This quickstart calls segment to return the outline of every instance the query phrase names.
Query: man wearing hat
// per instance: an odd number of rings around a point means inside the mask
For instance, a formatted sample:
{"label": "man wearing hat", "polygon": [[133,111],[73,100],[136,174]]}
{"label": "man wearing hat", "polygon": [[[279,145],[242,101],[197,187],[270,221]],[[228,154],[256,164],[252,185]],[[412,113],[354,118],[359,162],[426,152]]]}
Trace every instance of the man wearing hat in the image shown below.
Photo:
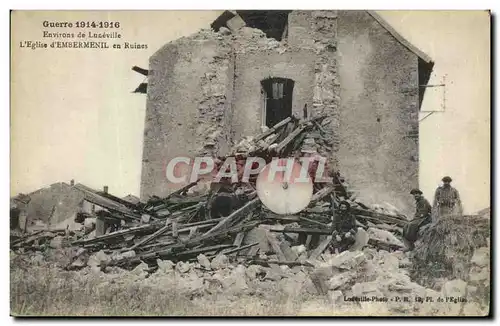
{"label": "man wearing hat", "polygon": [[418,189],[412,189],[410,193],[414,196],[416,204],[416,210],[415,215],[413,220],[408,223],[403,229],[403,238],[408,250],[414,250],[414,243],[418,237],[418,232],[421,227],[431,222],[432,218],[431,217],[432,208],[428,201],[422,196],[422,191]]}
{"label": "man wearing hat", "polygon": [[332,234],[334,237],[333,245],[341,251],[345,250],[355,242],[356,230],[356,219],[351,211],[349,202],[345,201],[340,201],[338,209],[333,222],[333,232]]}
{"label": "man wearing hat", "polygon": [[451,177],[447,176],[442,178],[443,184],[444,185],[437,187],[434,198],[433,207],[439,218],[440,217],[453,214],[462,214],[462,206],[459,194],[457,190],[450,185],[452,181]]}

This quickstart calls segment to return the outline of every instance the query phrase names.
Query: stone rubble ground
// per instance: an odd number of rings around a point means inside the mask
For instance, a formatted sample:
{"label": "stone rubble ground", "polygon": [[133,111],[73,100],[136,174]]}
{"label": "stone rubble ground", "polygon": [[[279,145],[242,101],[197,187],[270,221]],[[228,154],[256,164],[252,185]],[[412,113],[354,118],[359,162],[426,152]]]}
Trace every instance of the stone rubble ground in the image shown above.
{"label": "stone rubble ground", "polygon": [[[198,255],[196,262],[174,262],[158,259],[158,270],[150,274],[147,264],[141,263],[131,271],[124,270],[117,267],[108,267],[104,273],[97,265],[112,258],[101,251],[93,254],[89,259],[87,267],[79,271],[69,272],[99,280],[98,290],[105,291],[117,286],[124,289],[132,284],[172,291],[192,300],[206,300],[215,296],[233,303],[251,298],[275,300],[277,296],[284,297],[289,301],[304,300],[297,313],[312,313],[319,312],[335,314],[343,311],[348,315],[356,311],[381,315],[456,315],[460,314],[481,316],[488,315],[489,296],[485,301],[485,291],[489,294],[489,247],[477,248],[471,260],[472,266],[469,280],[443,280],[439,289],[426,288],[412,281],[409,276],[408,266],[411,266],[411,253],[395,252],[365,248],[361,251],[345,251],[339,254],[323,253],[319,260],[309,261],[315,267],[301,266],[292,267],[273,265],[269,267],[231,263],[223,253],[210,260],[203,254]],[[311,276],[321,274],[325,278],[328,289],[327,295],[319,295]],[[43,266],[47,263],[45,254],[37,252],[29,257],[33,265]],[[362,298],[359,302],[348,301],[352,297]],[[415,302],[416,297],[421,297],[424,302]],[[467,303],[460,302],[460,298],[467,298]],[[11,260],[17,255],[11,251]],[[60,261],[61,257],[56,257],[53,261]],[[54,256],[59,251],[52,249]],[[369,297],[373,301],[362,301]]]}

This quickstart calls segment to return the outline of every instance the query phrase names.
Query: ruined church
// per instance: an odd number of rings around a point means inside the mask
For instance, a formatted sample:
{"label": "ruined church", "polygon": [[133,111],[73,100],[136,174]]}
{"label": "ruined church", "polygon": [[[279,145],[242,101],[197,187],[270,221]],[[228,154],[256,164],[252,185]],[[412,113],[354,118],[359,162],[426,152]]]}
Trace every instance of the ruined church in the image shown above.
{"label": "ruined church", "polygon": [[302,117],[305,106],[309,116],[328,114],[327,123],[323,127],[330,137],[331,149],[325,154],[330,162],[346,179],[350,187],[358,193],[358,198],[367,203],[390,203],[405,212],[413,206],[409,190],[418,186],[418,148],[419,110],[433,66],[431,58],[408,42],[374,11],[320,11],[226,11],[213,22],[210,28],[165,44],[151,56],[147,70],[148,82],[139,87],[138,91],[147,93],[147,101],[142,164],[141,199],[146,201],[151,195],[164,196],[173,190],[165,175],[165,167],[169,160],[177,156],[193,156],[203,154],[224,156],[241,138],[259,134],[263,127],[275,124],[288,116]]}

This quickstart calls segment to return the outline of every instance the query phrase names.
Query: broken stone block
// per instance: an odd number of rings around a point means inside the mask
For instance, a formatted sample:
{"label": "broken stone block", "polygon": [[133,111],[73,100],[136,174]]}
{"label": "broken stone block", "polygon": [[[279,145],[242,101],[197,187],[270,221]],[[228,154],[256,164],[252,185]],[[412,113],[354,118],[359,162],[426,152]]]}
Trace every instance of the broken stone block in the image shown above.
{"label": "broken stone block", "polygon": [[121,253],[116,253],[111,256],[111,259],[114,260],[118,260],[135,257],[135,251],[131,250],[132,251],[129,251]]}
{"label": "broken stone block", "polygon": [[142,262],[132,270],[131,273],[135,275],[140,276],[144,275],[144,274],[148,268],[148,265],[146,263]]}
{"label": "broken stone block", "polygon": [[237,15],[228,20],[226,24],[230,31],[236,31],[242,28],[247,25],[246,24],[245,21],[238,15]]}
{"label": "broken stone block", "polygon": [[223,26],[221,28],[220,26],[219,33],[222,35],[229,35],[231,34],[231,30]]}
{"label": "broken stone block", "polygon": [[211,267],[213,270],[217,270],[221,269],[226,268],[228,267],[228,263],[229,261],[227,256],[223,254],[219,254],[214,258],[212,259],[211,263]]}
{"label": "broken stone block", "polygon": [[149,214],[142,214],[141,217],[141,222],[145,224],[146,224],[150,223],[151,215]]}
{"label": "broken stone block", "polygon": [[175,270],[180,273],[187,273],[191,268],[190,264],[185,262],[179,261],[175,266]]}
{"label": "broken stone block", "polygon": [[335,256],[327,262],[328,266],[336,267],[336,268],[349,270],[354,268],[360,265],[366,261],[366,257],[363,252],[359,251],[345,251]]}
{"label": "broken stone block", "polygon": [[96,236],[96,230],[93,230],[93,231],[89,233],[86,237],[86,239],[94,239]]}
{"label": "broken stone block", "polygon": [[466,293],[466,290],[467,284],[464,280],[456,279],[451,281],[447,281],[443,286],[442,292],[444,296],[451,297],[464,297]]}
{"label": "broken stone block", "polygon": [[201,254],[197,256],[197,259],[200,265],[204,268],[209,270],[211,269],[211,265],[209,259],[203,254]]}
{"label": "broken stone block", "polygon": [[487,247],[480,247],[482,248],[475,249],[474,253],[471,259],[471,263],[481,267],[488,266],[489,266],[490,262],[490,249]]}
{"label": "broken stone block", "polygon": [[285,265],[281,265],[279,266],[283,274],[286,274],[291,273],[291,270],[289,266]]}
{"label": "broken stone block", "polygon": [[[80,255],[82,256],[77,257],[77,259],[72,262],[71,265],[73,267],[79,268],[83,268],[83,267],[87,266],[87,262],[84,256],[85,255]],[[95,268],[100,269],[97,266],[93,266],[92,268]]]}
{"label": "broken stone block", "polygon": [[355,273],[349,272],[346,272],[332,276],[327,283],[329,290],[335,290],[347,284],[351,281],[352,281],[355,276]]}
{"label": "broken stone block", "polygon": [[167,272],[173,271],[173,269],[175,265],[172,261],[168,260],[165,260],[157,259],[157,264],[159,268],[160,271]]}
{"label": "broken stone block", "polygon": [[262,266],[258,265],[252,265],[248,266],[245,272],[246,278],[247,276],[248,280],[255,280],[260,273],[261,273],[263,269]]}
{"label": "broken stone block", "polygon": [[302,263],[306,262],[308,259],[308,257],[307,252],[302,252],[304,253],[300,254],[297,260],[298,261]]}
{"label": "broken stone block", "polygon": [[60,236],[56,236],[50,241],[50,245],[49,245],[51,248],[58,249],[63,247],[64,239],[64,237]]}
{"label": "broken stone block", "polygon": [[88,259],[87,265],[92,266],[100,266],[101,263],[106,263],[112,259],[106,254],[105,254],[103,250],[100,250],[100,251],[90,256],[89,261]]}
{"label": "broken stone block", "polygon": [[236,266],[236,267],[231,273],[240,277],[245,278],[246,273],[246,269],[245,266],[241,265]]}
{"label": "broken stone block", "polygon": [[380,292],[379,289],[379,284],[376,282],[365,282],[361,283],[356,283],[352,288],[353,295],[356,296],[360,297],[363,295],[374,292]]}
{"label": "broken stone block", "polygon": [[37,252],[31,257],[31,261],[36,265],[41,265],[44,261],[44,257],[42,253],[41,252]]}
{"label": "broken stone block", "polygon": [[201,294],[205,288],[203,279],[200,278],[195,275],[186,280],[182,283],[188,295],[193,296],[191,295],[197,294]]}
{"label": "broken stone block", "polygon": [[264,280],[268,280],[277,281],[281,280],[283,278],[281,269],[276,265],[274,265],[274,266],[267,270],[266,277],[265,275]]}
{"label": "broken stone block", "polygon": [[383,260],[383,266],[386,271],[399,269],[400,260],[395,256],[393,255],[386,255]]}
{"label": "broken stone block", "polygon": [[243,291],[248,289],[248,286],[246,282],[245,275],[245,268],[240,264],[237,268],[233,269],[229,275],[221,278],[221,282],[224,288],[228,294],[233,295],[239,294]]}
{"label": "broken stone block", "polygon": [[355,243],[351,246],[350,250],[353,251],[361,250],[365,247],[367,246],[369,240],[369,236],[368,234],[363,228],[359,227],[355,236]]}
{"label": "broken stone block", "polygon": [[343,295],[342,291],[338,290],[334,290],[336,291],[329,291],[328,294],[330,301],[330,302],[335,303],[342,301],[340,300],[343,296]]}
{"label": "broken stone block", "polygon": [[258,38],[262,38],[266,37],[266,35],[262,30],[245,26],[238,30],[238,36],[241,36],[245,38],[249,38],[249,39],[253,38],[257,39]]}
{"label": "broken stone block", "polygon": [[279,281],[278,284],[279,289],[284,293],[292,297],[296,296],[300,293],[302,285],[299,283],[294,279],[288,278],[284,278]]}
{"label": "broken stone block", "polygon": [[300,246],[295,246],[291,247],[291,250],[298,256],[299,256],[303,253],[306,252],[307,249],[306,249],[305,245],[298,245]]}
{"label": "broken stone block", "polygon": [[384,242],[402,247],[404,247],[404,245],[402,241],[401,241],[395,236],[390,232],[386,230],[377,229],[377,228],[370,227],[367,231],[370,238],[371,238]]}
{"label": "broken stone block", "polygon": [[471,269],[469,279],[472,282],[478,282],[483,281],[488,279],[490,275],[489,268],[477,268],[477,267]]}

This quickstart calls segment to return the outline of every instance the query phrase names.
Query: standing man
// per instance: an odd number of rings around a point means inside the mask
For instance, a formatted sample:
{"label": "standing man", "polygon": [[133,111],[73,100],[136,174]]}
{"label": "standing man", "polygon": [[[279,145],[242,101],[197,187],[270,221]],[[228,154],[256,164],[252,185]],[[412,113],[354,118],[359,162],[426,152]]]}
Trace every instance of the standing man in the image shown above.
{"label": "standing man", "polygon": [[448,176],[442,177],[443,185],[437,188],[434,197],[433,208],[437,214],[438,217],[455,214],[460,215],[462,214],[462,206],[460,198],[459,193],[455,188],[451,187],[452,178]]}
{"label": "standing man", "polygon": [[422,196],[422,192],[418,189],[412,189],[410,193],[414,196],[416,205],[416,210],[415,215],[413,220],[408,223],[403,229],[403,239],[407,248],[405,251],[410,251],[414,249],[414,243],[418,237],[418,232],[421,227],[431,222],[432,220],[431,216],[432,208],[428,201]]}

